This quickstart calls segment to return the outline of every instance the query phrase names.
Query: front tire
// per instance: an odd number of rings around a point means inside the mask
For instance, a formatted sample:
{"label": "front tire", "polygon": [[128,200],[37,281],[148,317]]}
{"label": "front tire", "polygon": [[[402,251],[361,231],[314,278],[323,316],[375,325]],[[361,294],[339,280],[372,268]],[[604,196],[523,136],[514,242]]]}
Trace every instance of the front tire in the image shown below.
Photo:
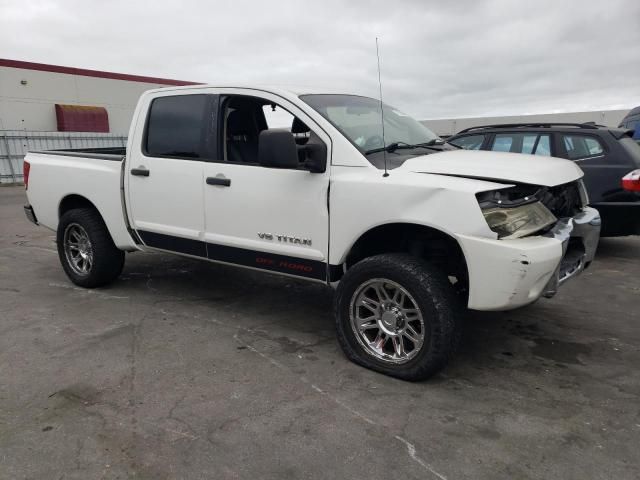
{"label": "front tire", "polygon": [[338,286],[335,299],[336,326],[340,345],[349,359],[362,366],[395,377],[411,381],[423,380],[440,371],[454,354],[460,339],[461,312],[453,288],[445,275],[422,260],[407,254],[384,254],[368,258],[358,263],[348,270]]}
{"label": "front tire", "polygon": [[87,288],[93,288],[103,286],[115,280],[120,274],[124,265],[124,252],[118,249],[115,245],[102,218],[95,209],[87,208],[71,209],[64,213],[60,220],[57,231],[57,248],[60,261],[65,272],[69,278],[74,284]]}

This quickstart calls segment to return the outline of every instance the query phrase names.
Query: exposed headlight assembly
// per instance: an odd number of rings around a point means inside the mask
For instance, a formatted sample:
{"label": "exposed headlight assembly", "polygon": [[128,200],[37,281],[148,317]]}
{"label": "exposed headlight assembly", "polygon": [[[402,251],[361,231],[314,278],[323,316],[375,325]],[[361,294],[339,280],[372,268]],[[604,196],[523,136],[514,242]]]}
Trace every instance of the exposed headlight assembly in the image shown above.
{"label": "exposed headlight assembly", "polygon": [[535,202],[513,207],[492,207],[481,210],[491,230],[497,233],[500,239],[511,239],[520,238],[534,233],[556,223],[558,219],[541,203],[537,201]]}

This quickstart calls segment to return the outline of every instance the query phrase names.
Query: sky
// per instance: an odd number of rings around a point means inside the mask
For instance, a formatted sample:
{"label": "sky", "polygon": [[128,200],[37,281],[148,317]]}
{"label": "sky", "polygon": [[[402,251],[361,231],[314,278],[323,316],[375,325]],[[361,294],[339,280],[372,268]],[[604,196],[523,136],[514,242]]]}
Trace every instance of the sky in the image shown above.
{"label": "sky", "polygon": [[535,1],[497,0],[278,1],[106,0],[0,0],[0,58],[12,59],[225,85],[250,84],[310,87],[378,97],[378,82],[375,37],[379,38],[382,87],[384,101],[419,119],[453,118],[631,108],[640,104],[640,0],[539,0]]}

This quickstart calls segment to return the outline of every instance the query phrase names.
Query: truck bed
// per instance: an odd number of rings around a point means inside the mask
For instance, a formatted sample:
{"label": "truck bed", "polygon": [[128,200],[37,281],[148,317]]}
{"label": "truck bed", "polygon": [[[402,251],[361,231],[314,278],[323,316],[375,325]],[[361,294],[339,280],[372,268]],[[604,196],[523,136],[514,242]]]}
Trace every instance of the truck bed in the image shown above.
{"label": "truck bed", "polygon": [[30,166],[29,182],[27,192],[30,204],[40,224],[55,231],[59,220],[59,210],[62,203],[81,198],[88,200],[100,213],[111,234],[116,246],[124,250],[135,248],[135,243],[129,234],[125,220],[125,211],[122,193],[122,171],[126,148],[85,148],[81,149],[36,151],[29,151],[24,159]]}

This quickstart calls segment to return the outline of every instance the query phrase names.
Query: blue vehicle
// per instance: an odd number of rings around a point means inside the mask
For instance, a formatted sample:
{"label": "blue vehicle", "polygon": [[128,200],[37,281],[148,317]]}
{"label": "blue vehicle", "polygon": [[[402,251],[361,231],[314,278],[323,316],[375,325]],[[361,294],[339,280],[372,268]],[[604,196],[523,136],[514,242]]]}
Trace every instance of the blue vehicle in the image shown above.
{"label": "blue vehicle", "polygon": [[619,126],[620,128],[624,128],[634,130],[633,139],[640,143],[640,106],[634,108],[624,117]]}

